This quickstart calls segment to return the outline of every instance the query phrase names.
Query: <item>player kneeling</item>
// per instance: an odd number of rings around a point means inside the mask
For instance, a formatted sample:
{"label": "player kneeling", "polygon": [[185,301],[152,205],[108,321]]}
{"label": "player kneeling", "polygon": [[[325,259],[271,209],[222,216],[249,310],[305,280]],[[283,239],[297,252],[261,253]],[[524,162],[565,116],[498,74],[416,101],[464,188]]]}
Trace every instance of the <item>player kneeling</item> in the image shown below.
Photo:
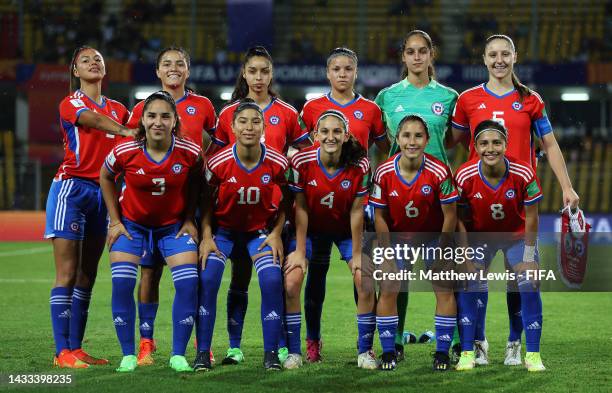
{"label": "player kneeling", "polygon": [[[137,365],[135,353],[135,310],[134,293],[139,263],[143,254],[158,250],[170,268],[175,288],[175,295],[172,314],[173,324],[173,345],[170,367],[179,372],[192,371],[184,355],[195,321],[198,289],[197,250],[196,241],[198,237],[193,220],[201,174],[201,151],[197,145],[180,137],[180,123],[173,98],[167,92],[159,91],[148,97],[145,101],[139,132],[134,141],[118,144],[108,156],[101,170],[100,183],[110,218],[108,237],[112,280],[112,308],[113,320],[124,357],[117,372],[133,372]],[[121,199],[117,194],[114,181],[120,174],[124,175],[125,185]]]}
{"label": "player kneeling", "polygon": [[[379,166],[374,177],[374,184],[370,202],[375,208],[375,224],[378,235],[393,232],[409,232],[408,243],[419,246],[424,242],[444,248],[442,238],[438,239],[438,233],[452,233],[456,225],[456,202],[458,195],[452,180],[450,169],[443,162],[423,151],[429,139],[427,123],[419,115],[408,115],[399,122],[396,141],[401,151]],[[435,328],[436,346],[432,368],[437,371],[447,371],[450,366],[448,353],[455,325],[456,307],[452,282],[432,282],[436,298]],[[378,313],[386,315],[392,314],[397,322],[395,301],[381,295],[378,302]],[[394,333],[386,349],[381,335],[383,346],[383,367],[387,353],[389,368],[394,368]],[[437,270],[441,268],[445,269],[443,261],[432,261],[426,260],[427,268]]]}
{"label": "player kneeling", "polygon": [[234,248],[246,248],[258,274],[262,301],[261,308],[264,348],[264,367],[269,370],[281,370],[277,352],[283,312],[281,262],[283,255],[281,233],[285,219],[285,207],[286,200],[283,196],[286,184],[285,173],[288,167],[287,159],[278,152],[260,142],[264,129],[264,114],[254,101],[246,98],[237,106],[233,115],[232,126],[236,141],[209,159],[206,170],[208,189],[204,192],[202,228],[203,236],[200,246],[200,257],[202,261],[198,315],[197,336],[198,353],[193,366],[196,371],[206,371],[212,368],[209,355],[216,316],[217,297],[227,258]]}
{"label": "player kneeling", "polygon": [[[529,371],[545,371],[540,355],[540,340],[542,329],[542,306],[538,284],[529,273],[538,269],[538,256],[536,238],[538,227],[538,212],[537,203],[542,197],[540,186],[530,166],[526,163],[514,159],[505,155],[507,147],[507,129],[495,121],[485,120],[478,125],[474,132],[475,148],[479,158],[471,160],[461,166],[456,175],[456,180],[464,207],[460,228],[469,232],[507,232],[499,235],[495,242],[487,242],[483,260],[475,260],[479,268],[487,269],[498,250],[502,250],[517,277],[521,301],[521,315],[526,338],[527,353],[525,359],[525,365]],[[458,291],[458,317],[462,351],[457,370],[469,370],[475,367],[474,339],[479,285],[475,282],[469,282],[466,289]]]}
{"label": "player kneeling", "polygon": [[366,152],[349,132],[347,119],[340,111],[328,110],[321,114],[317,122],[314,136],[320,145],[294,155],[291,162],[293,178],[290,188],[295,194],[295,237],[288,246],[289,255],[284,266],[286,314],[285,319],[289,355],[284,364],[284,368],[299,368],[302,363],[300,341],[301,315],[300,296],[307,264],[311,258],[313,248],[329,247],[335,243],[352,273],[358,294],[357,315],[359,341],[358,367],[372,369],[377,367],[376,358],[372,351],[373,337],[376,326],[375,316],[371,311],[374,305],[374,292],[365,290],[361,282],[361,248],[363,228],[363,198],[367,193],[367,179],[369,172],[369,163]]}

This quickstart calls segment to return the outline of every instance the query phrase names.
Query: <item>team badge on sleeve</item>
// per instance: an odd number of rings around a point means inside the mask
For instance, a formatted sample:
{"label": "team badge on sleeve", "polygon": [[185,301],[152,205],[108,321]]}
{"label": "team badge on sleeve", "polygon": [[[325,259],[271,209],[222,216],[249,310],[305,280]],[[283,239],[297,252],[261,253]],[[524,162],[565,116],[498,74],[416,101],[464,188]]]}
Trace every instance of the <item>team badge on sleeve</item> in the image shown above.
{"label": "team badge on sleeve", "polygon": [[355,110],[354,113],[354,117],[357,119],[362,120],[363,118],[363,112],[359,110]]}
{"label": "team badge on sleeve", "polygon": [[341,185],[342,189],[346,190],[350,188],[351,184],[351,181],[347,179],[345,180],[343,180],[340,185]]}
{"label": "team badge on sleeve", "polygon": [[433,113],[439,116],[443,114],[444,110],[444,106],[443,104],[439,102],[434,102],[436,103],[433,103],[431,108]]}
{"label": "team badge on sleeve", "polygon": [[268,174],[264,174],[263,176],[262,174],[261,180],[263,184],[268,184],[271,180],[271,176]]}
{"label": "team badge on sleeve", "polygon": [[74,107],[78,108],[83,107],[85,106],[84,102],[80,99],[71,99],[70,102]]}

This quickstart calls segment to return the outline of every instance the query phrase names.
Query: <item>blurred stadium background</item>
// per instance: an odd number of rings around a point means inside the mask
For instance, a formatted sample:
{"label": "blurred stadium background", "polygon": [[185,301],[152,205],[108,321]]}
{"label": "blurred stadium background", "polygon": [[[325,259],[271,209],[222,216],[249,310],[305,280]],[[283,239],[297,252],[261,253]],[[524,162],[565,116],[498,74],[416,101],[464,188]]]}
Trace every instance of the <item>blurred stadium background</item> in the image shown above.
{"label": "blurred stadium background", "polygon": [[[483,40],[492,33],[508,34],[516,41],[519,63],[516,70],[522,81],[538,91],[546,101],[548,113],[565,156],[574,186],[581,197],[581,206],[592,217],[595,231],[610,232],[612,175],[612,1],[608,0],[304,0],[150,0],[0,0],[0,206],[2,221],[0,240],[35,240],[41,238],[40,213],[29,212],[44,210],[49,185],[63,155],[57,109],[59,101],[68,93],[68,66],[73,48],[86,43],[99,49],[107,62],[104,94],[130,107],[160,86],[154,72],[156,52],[167,45],[183,45],[192,55],[190,86],[212,100],[218,112],[230,96],[243,51],[252,44],[264,44],[275,59],[275,87],[282,97],[300,110],[306,98],[328,91],[324,65],[327,52],[336,46],[347,46],[357,51],[360,59],[357,91],[372,99],[380,89],[400,79],[399,48],[405,33],[417,27],[430,33],[437,47],[436,78],[460,92],[486,80],[487,74],[481,59]],[[549,165],[540,165],[538,171],[546,197],[541,206],[542,213],[556,213],[561,206],[561,193]],[[552,232],[556,215],[542,215],[545,229]],[[465,151],[452,154],[455,168],[465,159]],[[28,230],[20,235],[12,223]]]}

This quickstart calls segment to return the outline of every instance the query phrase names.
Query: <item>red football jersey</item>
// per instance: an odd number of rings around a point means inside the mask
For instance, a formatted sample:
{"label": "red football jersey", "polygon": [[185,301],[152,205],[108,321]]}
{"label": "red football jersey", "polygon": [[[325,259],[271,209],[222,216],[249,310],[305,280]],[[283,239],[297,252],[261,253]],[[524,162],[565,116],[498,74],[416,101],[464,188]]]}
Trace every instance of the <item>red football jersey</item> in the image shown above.
{"label": "red football jersey", "polygon": [[77,124],[80,115],[88,109],[106,116],[121,124],[125,124],[129,115],[128,110],[120,103],[103,96],[101,106],[78,90],[72,94],[63,99],[59,106],[60,118],[60,127],[62,134],[65,156],[54,179],[59,180],[75,177],[86,179],[98,182],[100,170],[106,156],[116,144],[119,138],[115,135]]}
{"label": "red football jersey", "polygon": [[468,215],[470,219],[466,221],[467,230],[477,232],[524,232],[525,217],[524,205],[530,205],[539,201],[542,197],[542,192],[534,173],[528,163],[508,158],[504,159],[506,163],[506,173],[497,186],[490,185],[481,172],[481,163],[479,159],[471,160],[462,165],[457,172],[455,177],[461,200],[461,205],[468,208]]}
{"label": "red football jersey", "polygon": [[471,132],[471,138],[469,146],[469,160],[477,158],[473,143],[473,133],[477,125],[484,120],[495,120],[505,126],[508,131],[508,155],[529,163],[532,168],[536,167],[534,140],[533,136],[540,138],[552,131],[552,127],[548,119],[542,98],[534,91],[521,102],[518,91],[514,90],[502,96],[498,96],[489,90],[484,83],[461,93],[458,99],[454,111],[452,121],[452,127]]}
{"label": "red football jersey", "polygon": [[[308,134],[306,130],[302,129],[298,121],[298,114],[294,107],[277,98],[273,98],[270,104],[263,110],[265,121],[265,129],[260,142],[280,152],[286,153],[290,145],[296,145],[308,138]],[[220,113],[213,139],[214,142],[222,147],[235,142],[235,137],[231,129],[233,114],[240,101],[227,105]]]}
{"label": "red football jersey", "polygon": [[342,112],[348,120],[349,131],[359,142],[366,150],[375,141],[386,138],[386,130],[382,120],[382,113],[380,109],[374,102],[356,94],[355,98],[344,106],[337,102],[331,97],[331,92],[326,95],[307,101],[304,106],[300,115],[300,120],[305,128],[310,132],[315,130],[317,121],[319,117],[324,111],[332,109]]}
{"label": "red football jersey", "polygon": [[[181,136],[194,142],[201,148],[202,146],[202,133],[205,131],[212,135],[214,131],[216,116],[214,108],[209,99],[188,91],[184,96],[176,101],[176,105],[181,125]],[[144,104],[144,100],[136,104],[133,109],[126,126],[130,128],[138,128],[140,119],[142,116]]]}
{"label": "red football jersey", "polygon": [[350,234],[350,211],[355,198],[364,196],[368,193],[367,182],[369,171],[369,161],[366,157],[360,161],[358,167],[352,166],[340,169],[331,175],[326,171],[320,161],[320,148],[311,148],[305,151],[297,153],[291,159],[292,180],[289,187],[295,192],[304,192],[308,209],[308,232],[315,233]]}
{"label": "red football jersey", "polygon": [[391,221],[388,225],[391,232],[441,232],[444,219],[441,205],[457,201],[459,197],[453,181],[449,167],[441,161],[426,153],[421,166],[414,179],[408,182],[400,175],[399,162],[402,153],[398,153],[381,164],[374,175],[374,184],[369,203],[376,208],[384,208],[389,210],[389,216]]}
{"label": "red football jersey", "polygon": [[236,145],[232,144],[211,157],[207,163],[206,178],[210,186],[217,188],[216,200],[214,206],[214,216],[219,227],[242,232],[250,232],[268,228],[278,211],[282,198],[281,187],[286,185],[285,173],[288,168],[288,161],[282,154],[275,150],[262,144],[262,153],[260,161],[256,167],[248,170],[239,161],[236,150]]}
{"label": "red football jersey", "polygon": [[121,214],[128,219],[141,225],[149,227],[160,227],[183,221],[187,200],[189,170],[199,165],[200,149],[195,143],[185,139],[173,137],[173,142],[166,156],[159,162],[154,161],[147,152],[143,141],[130,141],[119,144],[108,155],[104,164],[109,171],[114,175],[124,174],[125,184],[120,200]]}

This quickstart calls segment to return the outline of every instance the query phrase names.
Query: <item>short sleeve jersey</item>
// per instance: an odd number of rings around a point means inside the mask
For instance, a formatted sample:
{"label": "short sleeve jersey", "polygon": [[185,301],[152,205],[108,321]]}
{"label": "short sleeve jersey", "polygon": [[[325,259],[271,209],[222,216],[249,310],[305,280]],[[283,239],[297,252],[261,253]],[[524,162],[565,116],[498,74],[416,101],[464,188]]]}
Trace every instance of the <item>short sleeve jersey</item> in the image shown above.
{"label": "short sleeve jersey", "polygon": [[444,219],[441,204],[448,204],[457,201],[459,197],[455,188],[449,167],[441,161],[428,154],[424,154],[423,162],[414,179],[408,181],[401,176],[399,166],[400,152],[380,165],[375,174],[373,188],[370,198],[369,203],[376,208],[388,209],[390,220],[388,224],[391,232],[437,232],[441,231]]}
{"label": "short sleeve jersey", "polygon": [[540,138],[547,134],[552,132],[552,127],[548,118],[542,98],[534,91],[521,101],[519,94],[515,89],[501,96],[496,95],[487,88],[485,83],[465,91],[459,96],[452,120],[453,127],[471,133],[469,148],[469,160],[477,158],[473,143],[473,132],[480,122],[491,119],[497,121],[506,127],[508,131],[508,146],[507,155],[526,162],[535,170],[536,164],[535,155],[534,136]]}
{"label": "short sleeve jersey", "polygon": [[[268,106],[263,109],[265,124],[264,134],[262,137],[261,142],[270,147],[285,154],[291,145],[296,145],[308,139],[308,134],[306,130],[301,127],[298,121],[298,113],[294,107],[277,98],[273,98]],[[238,101],[228,105],[220,112],[213,140],[218,145],[223,147],[235,142],[235,137],[231,128],[233,116],[239,103]]]}
{"label": "short sleeve jersey", "polygon": [[[177,110],[181,125],[181,136],[194,142],[201,148],[203,140],[201,135],[205,131],[212,135],[214,131],[216,116],[214,108],[209,99],[188,91],[184,96],[176,101]],[[127,123],[127,127],[132,128],[138,128],[139,122],[143,113],[144,101],[141,101],[134,107]]]}
{"label": "short sleeve jersey", "polygon": [[467,210],[468,218],[466,225],[468,231],[481,232],[509,232],[520,233],[524,232],[525,217],[524,206],[536,203],[542,198],[541,188],[530,165],[523,161],[519,161],[507,157],[505,160],[506,172],[501,181],[495,186],[490,184],[482,174],[482,164],[479,159],[471,160],[462,165],[458,170],[455,176],[458,190],[461,197],[461,207]]}
{"label": "short sleeve jersey", "polygon": [[286,185],[285,174],[288,168],[288,160],[279,152],[261,143],[262,151],[259,163],[253,169],[247,169],[240,161],[237,154],[236,144],[232,144],[211,157],[207,162],[206,173],[206,178],[210,186],[217,190],[214,205],[214,216],[219,227],[240,232],[249,232],[268,229],[278,212],[282,198],[281,187]]}
{"label": "short sleeve jersey", "polygon": [[324,111],[333,109],[342,112],[348,121],[349,131],[366,150],[373,142],[386,138],[386,134],[382,120],[382,116],[380,108],[372,101],[367,99],[357,93],[354,99],[346,104],[340,104],[331,97],[331,92],[326,95],[307,101],[304,106],[300,115],[300,120],[304,128],[311,132],[315,130],[317,121]]}
{"label": "short sleeve jersey", "polygon": [[59,106],[60,118],[60,127],[64,148],[64,159],[57,172],[55,179],[60,180],[76,177],[98,182],[100,170],[106,156],[119,141],[119,137],[93,128],[78,125],[79,116],[85,111],[90,110],[108,117],[121,124],[125,124],[129,115],[128,110],[119,102],[103,97],[100,105],[88,97],[78,89],[72,94],[63,99]]}
{"label": "short sleeve jersey", "polygon": [[415,114],[424,118],[428,126],[430,139],[424,151],[432,155],[445,163],[448,163],[444,142],[446,132],[450,127],[451,116],[453,112],[458,95],[456,91],[441,84],[434,80],[422,88],[418,88],[408,82],[406,78],[380,91],[375,100],[383,112],[383,119],[392,142],[390,156],[396,154],[399,150],[395,139],[400,121],[406,116]]}
{"label": "short sleeve jersey", "polygon": [[148,227],[159,227],[173,224],[183,220],[187,201],[188,183],[189,172],[193,169],[201,172],[201,151],[198,145],[188,140],[173,137],[172,145],[166,155],[160,162],[156,162],[147,152],[143,141],[130,141],[119,144],[108,155],[104,164],[109,171],[114,175],[124,174],[125,187],[120,200],[121,214],[129,220]]}
{"label": "short sleeve jersey", "polygon": [[365,157],[360,160],[358,166],[349,166],[339,169],[333,174],[328,173],[321,163],[320,156],[320,148],[310,148],[305,151],[297,153],[292,157],[291,164],[290,189],[294,192],[304,194],[308,210],[308,233],[350,234],[350,212],[355,198],[365,196],[368,192],[369,160]]}

